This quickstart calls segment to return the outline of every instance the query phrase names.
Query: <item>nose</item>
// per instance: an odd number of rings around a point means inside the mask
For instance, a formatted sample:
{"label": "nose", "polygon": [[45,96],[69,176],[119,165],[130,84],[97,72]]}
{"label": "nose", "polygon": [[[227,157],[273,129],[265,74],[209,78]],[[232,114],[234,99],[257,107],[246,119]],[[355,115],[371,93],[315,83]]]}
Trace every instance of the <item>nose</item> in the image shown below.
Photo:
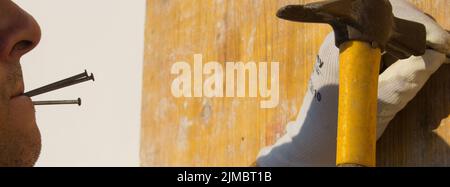
{"label": "nose", "polygon": [[2,3],[2,7],[0,8],[3,13],[0,14],[0,61],[18,61],[22,56],[30,51],[39,43],[41,36],[41,31],[39,26],[33,17],[19,7],[11,1],[5,1],[9,3]]}

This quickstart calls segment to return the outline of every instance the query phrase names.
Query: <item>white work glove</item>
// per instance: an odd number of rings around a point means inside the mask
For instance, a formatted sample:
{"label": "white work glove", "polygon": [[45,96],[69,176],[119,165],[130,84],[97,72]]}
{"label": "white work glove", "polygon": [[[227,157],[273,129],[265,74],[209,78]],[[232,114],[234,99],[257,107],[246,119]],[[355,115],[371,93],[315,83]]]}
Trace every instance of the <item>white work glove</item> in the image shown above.
{"label": "white work glove", "polygon": [[[301,110],[296,121],[291,122],[287,125],[286,134],[279,139],[273,146],[263,149],[258,156],[257,165],[262,167],[271,166],[335,166],[338,109],[339,55],[339,50],[335,45],[333,32],[326,37],[320,49],[310,82],[308,91],[305,95]],[[382,73],[379,78],[377,138],[380,137],[388,124],[394,117],[418,92],[429,78],[446,60],[446,52],[448,55],[450,38],[449,34],[432,19],[409,3],[403,0],[392,0],[394,13],[397,17],[423,23],[427,28],[427,41],[429,46],[435,50],[427,50],[423,56],[397,61]]]}
{"label": "white work glove", "polygon": [[408,1],[402,0],[389,0],[393,7],[394,15],[399,18],[413,21],[424,24],[426,28],[427,34],[427,45],[435,50],[448,55],[450,54],[450,36],[446,30],[442,28],[439,24],[437,24],[433,18],[420,10]]}

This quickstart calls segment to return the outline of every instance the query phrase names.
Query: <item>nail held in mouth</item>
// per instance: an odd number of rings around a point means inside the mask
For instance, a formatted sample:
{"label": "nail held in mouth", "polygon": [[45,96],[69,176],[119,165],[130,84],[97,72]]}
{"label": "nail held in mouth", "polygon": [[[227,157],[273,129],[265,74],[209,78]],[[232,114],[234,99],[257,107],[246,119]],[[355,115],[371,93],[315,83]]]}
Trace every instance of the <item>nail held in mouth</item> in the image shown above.
{"label": "nail held in mouth", "polygon": [[[84,72],[65,79],[55,82],[39,88],[30,91],[23,94],[24,96],[31,97],[39,95],[71,86],[92,80],[92,81],[96,81],[92,72],[90,76],[86,70]],[[76,105],[81,106],[81,98],[76,99],[78,100],[60,100],[38,101],[33,101],[34,106],[35,105]]]}

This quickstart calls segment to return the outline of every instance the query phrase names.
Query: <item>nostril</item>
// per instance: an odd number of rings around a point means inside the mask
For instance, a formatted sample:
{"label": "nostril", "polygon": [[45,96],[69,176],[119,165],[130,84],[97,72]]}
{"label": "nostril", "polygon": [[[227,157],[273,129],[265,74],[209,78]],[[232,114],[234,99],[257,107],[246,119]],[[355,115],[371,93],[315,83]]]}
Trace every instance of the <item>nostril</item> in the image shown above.
{"label": "nostril", "polygon": [[16,57],[20,58],[21,56],[25,54],[31,50],[35,47],[35,43],[29,40],[21,40],[15,44],[10,52],[11,57]]}
{"label": "nostril", "polygon": [[15,46],[13,48],[12,52],[25,51],[30,50],[33,46],[33,42],[27,40],[23,40],[15,44]]}

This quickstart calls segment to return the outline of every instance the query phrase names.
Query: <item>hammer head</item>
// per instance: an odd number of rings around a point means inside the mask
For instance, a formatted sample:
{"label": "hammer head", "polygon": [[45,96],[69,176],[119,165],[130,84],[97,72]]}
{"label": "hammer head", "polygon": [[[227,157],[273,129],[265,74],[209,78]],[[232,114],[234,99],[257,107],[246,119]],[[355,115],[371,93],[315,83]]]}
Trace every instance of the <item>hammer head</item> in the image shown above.
{"label": "hammer head", "polygon": [[393,15],[391,3],[387,0],[329,0],[302,5],[289,5],[282,8],[277,12],[277,16],[282,19],[298,22],[319,23],[325,23],[331,25],[335,31],[336,45],[339,46],[343,43],[350,40],[357,40],[369,42],[372,46],[377,47],[385,51],[390,55],[399,59],[405,59],[412,55],[419,56],[425,54],[426,44],[426,30],[424,25],[414,22],[397,18]]}

